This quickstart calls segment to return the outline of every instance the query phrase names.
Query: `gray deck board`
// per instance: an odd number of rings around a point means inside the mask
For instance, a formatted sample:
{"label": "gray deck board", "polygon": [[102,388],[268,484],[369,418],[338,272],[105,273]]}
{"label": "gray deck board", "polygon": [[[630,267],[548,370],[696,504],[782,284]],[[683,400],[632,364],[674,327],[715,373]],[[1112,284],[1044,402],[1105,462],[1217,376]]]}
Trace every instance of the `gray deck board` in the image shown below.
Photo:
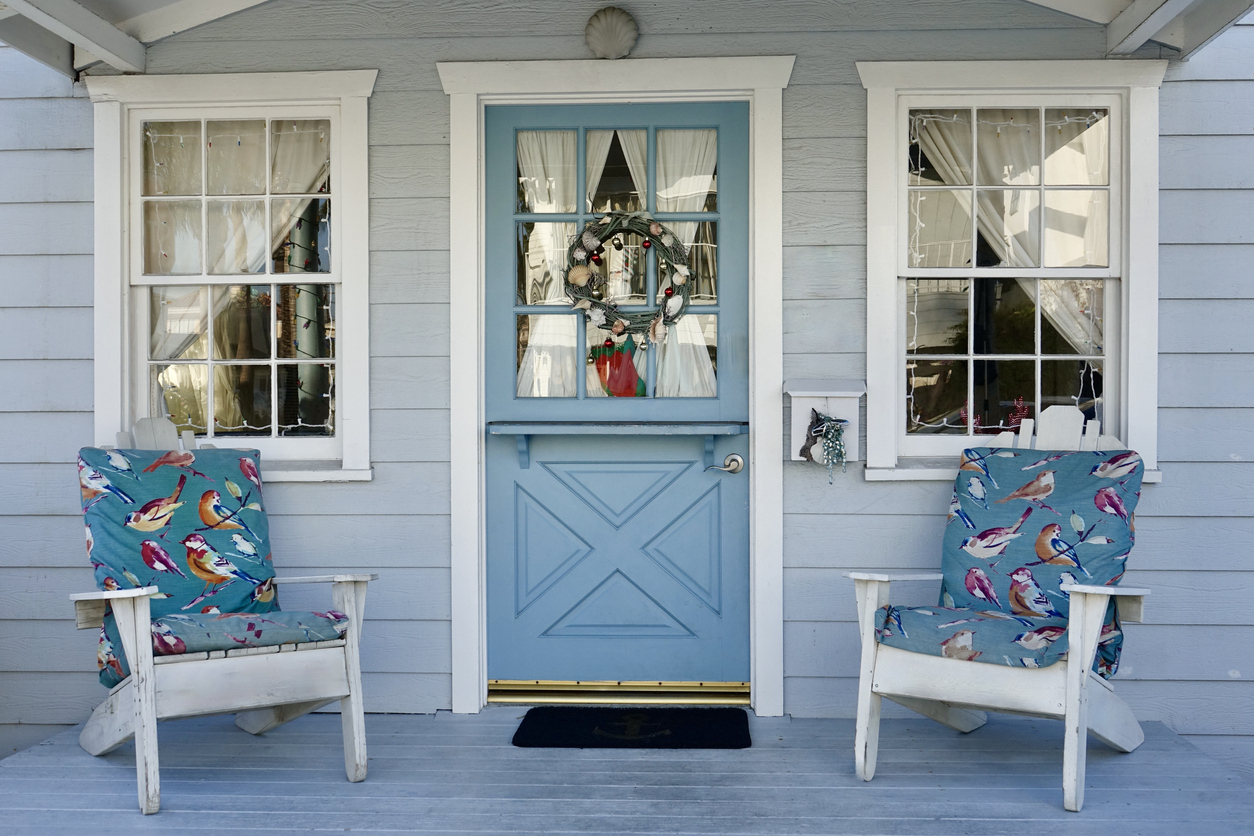
{"label": "gray deck board", "polygon": [[369,715],[370,777],[361,785],[344,781],[338,717],[313,714],[256,739],[235,728],[228,716],[161,723],[162,813],[144,818],[136,810],[132,746],[96,759],[80,750],[74,729],[0,762],[0,817],[6,833],[226,833],[238,830],[274,833],[344,830],[359,832],[466,833],[729,834],[1000,834],[1029,828],[1035,834],[1178,834],[1196,826],[1211,834],[1254,832],[1254,787],[1161,724],[1146,723],[1146,743],[1130,756],[1115,753],[1096,743],[1090,744],[1087,805],[1081,814],[1067,814],[1061,807],[1061,724],[995,716],[985,728],[965,737],[924,720],[885,720],[877,778],[867,785],[853,776],[851,721],[750,717],[755,746],[747,750],[542,750],[513,748],[509,741],[523,709],[497,707],[476,715]]}

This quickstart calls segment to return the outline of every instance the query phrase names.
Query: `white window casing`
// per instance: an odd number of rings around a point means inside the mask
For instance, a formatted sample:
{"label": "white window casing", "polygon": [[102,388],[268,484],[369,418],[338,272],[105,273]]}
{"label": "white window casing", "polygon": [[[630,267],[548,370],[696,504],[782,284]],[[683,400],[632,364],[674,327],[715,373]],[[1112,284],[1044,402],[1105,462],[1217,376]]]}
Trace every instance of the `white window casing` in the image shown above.
{"label": "white window casing", "polygon": [[229,284],[293,283],[294,276],[306,277],[300,284],[336,284],[335,361],[335,430],[332,438],[225,436],[212,440],[219,445],[261,448],[267,481],[358,481],[370,479],[369,342],[369,221],[367,107],[377,70],[337,72],[89,77],[85,80],[93,104],[95,184],[94,435],[96,444],[113,444],[117,432],[128,429],[137,418],[148,416],[147,291],[151,285],[206,284],[204,276],[143,276],[142,271],[140,198],[140,139],[145,121],[288,118],[329,120],[331,133],[332,274],[263,274],[230,277]]}
{"label": "white window casing", "polygon": [[[905,326],[901,278],[911,276],[964,278],[1001,275],[1107,279],[1106,310],[1105,433],[1116,435],[1145,459],[1148,482],[1161,479],[1157,463],[1158,232],[1158,93],[1166,68],[1166,61],[1112,60],[1067,61],[857,62],[857,67],[867,94],[867,423],[866,478],[870,480],[951,480],[956,472],[952,462],[962,447],[981,443],[981,436],[906,434]],[[1111,113],[1108,268],[910,268],[906,262],[906,153],[909,141],[908,109],[938,107],[1104,107]]]}

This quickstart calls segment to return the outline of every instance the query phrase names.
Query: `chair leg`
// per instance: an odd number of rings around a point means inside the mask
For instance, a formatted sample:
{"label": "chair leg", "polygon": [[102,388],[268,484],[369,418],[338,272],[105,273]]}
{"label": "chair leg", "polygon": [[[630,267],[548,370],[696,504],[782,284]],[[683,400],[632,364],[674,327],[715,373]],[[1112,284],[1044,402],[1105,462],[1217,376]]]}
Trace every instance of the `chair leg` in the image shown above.
{"label": "chair leg", "polygon": [[334,700],[316,700],[309,702],[287,704],[274,707],[240,712],[236,714],[235,726],[254,735],[260,735],[325,706]]}
{"label": "chair leg", "polygon": [[882,697],[871,690],[869,676],[864,686],[860,680],[858,697],[855,739],[855,768],[857,776],[864,781],[871,781],[876,771]]}
{"label": "chair leg", "polygon": [[[1132,752],[1144,742],[1144,733],[1130,708],[1105,683],[1090,681],[1088,689],[1088,698],[1089,732],[1100,741],[1118,751],[1126,753]],[[1091,674],[1091,679],[1097,675]]]}
{"label": "chair leg", "polygon": [[365,582],[341,582],[334,585],[333,594],[336,608],[349,617],[349,626],[345,634],[345,660],[349,691],[349,695],[341,699],[342,728],[346,774],[350,782],[359,782],[365,779],[367,772],[367,756],[359,654],[359,642],[365,591]]}
{"label": "chair leg", "polygon": [[131,688],[133,703],[133,727],[139,808],[144,815],[156,814],[160,807],[160,791],[155,678],[156,672],[153,660],[149,601],[147,597],[115,600],[113,608],[131,672]]}
{"label": "chair leg", "polygon": [[887,697],[897,703],[961,733],[969,733],[987,724],[987,714],[982,711],[957,707],[940,701],[898,696]]}

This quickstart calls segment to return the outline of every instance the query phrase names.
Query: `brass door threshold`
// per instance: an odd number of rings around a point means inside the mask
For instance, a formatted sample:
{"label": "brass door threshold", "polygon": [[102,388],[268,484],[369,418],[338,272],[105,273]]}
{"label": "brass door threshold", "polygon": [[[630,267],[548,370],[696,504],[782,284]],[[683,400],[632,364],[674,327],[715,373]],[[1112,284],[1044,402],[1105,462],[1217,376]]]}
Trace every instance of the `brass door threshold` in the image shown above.
{"label": "brass door threshold", "polygon": [[577,704],[600,705],[678,705],[745,706],[750,705],[750,690],[748,682],[615,681],[496,680],[489,680],[488,702],[502,704]]}

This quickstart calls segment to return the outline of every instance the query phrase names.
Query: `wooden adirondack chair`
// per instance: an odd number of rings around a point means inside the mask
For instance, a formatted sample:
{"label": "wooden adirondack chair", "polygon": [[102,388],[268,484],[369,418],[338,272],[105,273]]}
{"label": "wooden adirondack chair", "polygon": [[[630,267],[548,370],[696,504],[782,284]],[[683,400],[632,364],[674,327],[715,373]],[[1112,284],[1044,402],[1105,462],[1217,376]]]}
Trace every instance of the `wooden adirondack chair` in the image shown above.
{"label": "wooden adirondack chair", "polygon": [[[1132,752],[1145,737],[1129,707],[1116,695],[1111,684],[1092,671],[1109,600],[1116,599],[1121,620],[1140,622],[1147,589],[1062,583],[1059,588],[1069,594],[1068,653],[1059,662],[1043,668],[1014,667],[915,652],[881,643],[877,636],[877,616],[888,603],[892,581],[942,581],[942,573],[882,573],[850,572],[845,575],[855,581],[861,656],[856,723],[855,758],[857,775],[869,782],[875,773],[882,697],[886,698],[966,734],[986,724],[986,710],[1063,720],[1065,737],[1063,770],[1064,808],[1079,812],[1084,802],[1086,739],[1088,733],[1120,752]],[[1032,420],[1024,420],[1020,433],[1006,432],[989,442],[988,447],[1051,450],[1122,450],[1119,440],[1101,435],[1098,421],[1086,421],[1075,407],[1053,406],[1042,412],[1034,445]]]}
{"label": "wooden adirondack chair", "polygon": [[[305,577],[274,577],[274,583],[332,583],[333,609],[347,616],[348,626],[340,639],[267,646],[154,656],[149,599],[160,592],[157,585],[71,595],[78,629],[100,629],[107,607],[112,607],[131,674],[96,708],[80,734],[80,746],[93,755],[104,755],[134,736],[140,810],[146,815],[159,811],[160,799],[156,724],[158,720],[236,712],[236,726],[257,736],[339,699],[341,708],[346,772],[350,782],[366,778],[367,760],[359,656],[359,643],[368,581],[378,579],[376,574],[337,574]],[[165,419],[142,419],[135,426],[133,439],[129,433],[118,433],[118,449],[179,450],[179,439],[173,424]],[[184,450],[196,450],[195,436],[183,433]]]}

